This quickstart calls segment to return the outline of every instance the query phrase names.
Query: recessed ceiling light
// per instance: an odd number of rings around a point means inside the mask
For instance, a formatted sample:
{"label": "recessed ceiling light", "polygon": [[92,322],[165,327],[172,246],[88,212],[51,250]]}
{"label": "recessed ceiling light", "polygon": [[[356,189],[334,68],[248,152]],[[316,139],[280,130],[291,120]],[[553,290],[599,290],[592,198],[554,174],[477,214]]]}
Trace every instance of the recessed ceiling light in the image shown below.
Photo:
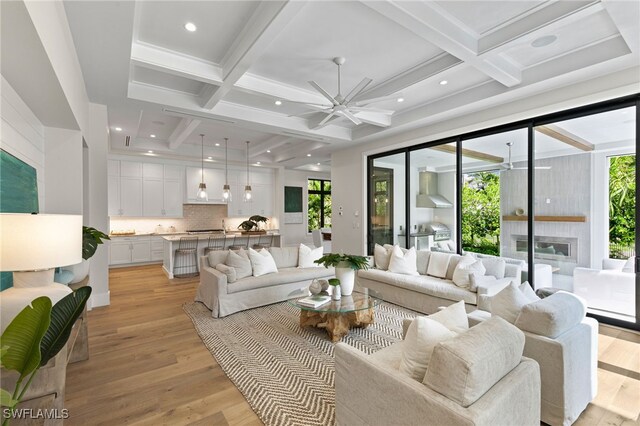
{"label": "recessed ceiling light", "polygon": [[271,153],[271,150],[268,150],[265,152],[270,153]]}
{"label": "recessed ceiling light", "polygon": [[220,143],[215,143],[215,146],[220,146]]}
{"label": "recessed ceiling light", "polygon": [[259,165],[262,163],[259,161],[257,161],[256,164]]}
{"label": "recessed ceiling light", "polygon": [[122,128],[120,127],[115,127],[115,131],[119,131],[118,132],[122,131]]}
{"label": "recessed ceiling light", "polygon": [[321,163],[317,162],[319,163],[315,163],[319,166]]}
{"label": "recessed ceiling light", "polygon": [[307,157],[311,157],[311,154],[307,154]]}
{"label": "recessed ceiling light", "polygon": [[398,104],[399,103],[404,102],[404,98],[401,97],[397,99]]}
{"label": "recessed ceiling light", "polygon": [[190,32],[195,32],[197,29],[196,25],[194,23],[188,22],[184,25],[184,27],[185,29]]}
{"label": "recessed ceiling light", "polygon": [[276,100],[275,103],[275,105],[279,106],[282,105],[282,101],[280,100]]}
{"label": "recessed ceiling light", "polygon": [[208,160],[210,160],[213,158],[210,156],[206,158],[210,159]]}
{"label": "recessed ceiling light", "polygon": [[557,40],[557,36],[553,35],[546,35],[548,36],[543,36],[536,39],[531,43],[531,46],[537,48],[546,46],[551,44]]}
{"label": "recessed ceiling light", "polygon": [[154,134],[150,134],[151,139],[152,138],[155,138],[157,136]]}
{"label": "recessed ceiling light", "polygon": [[148,153],[152,154],[154,151],[150,150],[148,150]]}
{"label": "recessed ceiling light", "polygon": [[448,81],[446,80],[442,80],[438,83],[441,85],[447,85],[448,83]]}

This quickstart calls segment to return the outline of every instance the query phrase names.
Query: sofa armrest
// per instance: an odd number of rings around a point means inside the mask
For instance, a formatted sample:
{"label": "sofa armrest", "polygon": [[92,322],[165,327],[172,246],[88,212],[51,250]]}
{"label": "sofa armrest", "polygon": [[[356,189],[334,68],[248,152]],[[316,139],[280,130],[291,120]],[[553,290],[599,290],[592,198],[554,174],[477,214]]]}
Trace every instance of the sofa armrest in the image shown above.
{"label": "sofa armrest", "polygon": [[492,281],[487,281],[479,283],[477,287],[477,294],[491,296],[496,294],[506,287],[512,282],[516,283],[516,285],[519,285],[519,280],[514,277],[509,277],[505,276],[505,278],[499,279]]}
{"label": "sofa armrest", "polygon": [[511,278],[515,278],[516,280],[516,285],[519,285],[522,281],[522,266],[518,264],[513,264],[507,263],[505,266],[505,278],[509,277]]}
{"label": "sofa armrest", "polygon": [[200,282],[196,294],[195,300],[204,303],[212,312],[213,317],[219,317],[219,303],[220,297],[224,297],[227,293],[227,276],[214,268],[210,267],[206,261],[201,261],[200,266]]}

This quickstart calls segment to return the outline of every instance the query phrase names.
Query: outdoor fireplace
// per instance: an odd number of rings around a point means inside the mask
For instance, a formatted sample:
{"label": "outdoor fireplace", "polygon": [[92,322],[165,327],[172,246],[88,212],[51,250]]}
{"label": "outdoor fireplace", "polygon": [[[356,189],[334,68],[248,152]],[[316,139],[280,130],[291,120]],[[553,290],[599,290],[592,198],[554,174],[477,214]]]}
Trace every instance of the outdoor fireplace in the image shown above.
{"label": "outdoor fireplace", "polygon": [[[578,239],[574,238],[550,236],[535,236],[534,243],[534,258],[539,259],[544,259],[568,262],[577,263],[578,243]],[[523,235],[514,235],[515,248],[516,252],[525,253],[528,251],[528,238]]]}

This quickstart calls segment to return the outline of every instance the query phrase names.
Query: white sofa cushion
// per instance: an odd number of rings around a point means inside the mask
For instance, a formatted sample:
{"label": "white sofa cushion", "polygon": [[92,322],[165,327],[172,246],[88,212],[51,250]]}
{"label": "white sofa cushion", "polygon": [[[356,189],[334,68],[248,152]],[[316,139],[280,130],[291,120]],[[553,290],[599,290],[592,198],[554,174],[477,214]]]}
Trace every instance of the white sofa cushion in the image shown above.
{"label": "white sofa cushion", "polygon": [[326,279],[335,276],[334,268],[301,268],[293,267],[291,268],[284,268],[278,269],[278,273],[263,275],[258,277],[250,276],[235,282],[234,284],[227,287],[228,294],[237,293],[258,288],[277,286],[297,282],[306,282],[307,286],[313,279],[322,278]]}
{"label": "white sofa cushion", "polygon": [[248,255],[245,250],[241,249],[236,252],[232,250],[228,250],[228,254],[225,263],[226,265],[234,268],[236,272],[236,276],[237,280],[247,277],[252,276],[253,272],[251,262]]}
{"label": "white sofa cushion", "polygon": [[435,277],[442,278],[446,278],[447,270],[451,256],[452,255],[448,253],[436,252],[432,252],[429,259],[429,263],[427,269],[427,274]]}
{"label": "white sofa cushion", "polygon": [[422,275],[427,275],[427,270],[430,257],[431,251],[425,250],[418,250],[416,253],[416,265],[418,273]]}
{"label": "white sofa cushion", "polygon": [[534,302],[540,300],[540,299],[533,290],[528,281],[524,281],[519,287],[519,289],[525,296],[529,301],[530,302]]}
{"label": "white sofa cushion", "polygon": [[530,302],[528,298],[523,293],[514,283],[512,283],[490,298],[490,307],[492,315],[496,315],[501,317],[511,323],[515,323],[523,306]]}
{"label": "white sofa cushion", "polygon": [[469,330],[469,324],[464,301],[459,301],[433,314],[429,315],[430,319],[437,321],[453,332],[460,333]]}
{"label": "white sofa cushion", "polygon": [[490,283],[497,281],[496,277],[492,275],[485,275],[478,272],[474,272],[469,274],[469,284],[470,282],[469,290],[471,291],[476,292],[479,285]]}
{"label": "white sofa cushion", "polygon": [[516,326],[522,330],[551,338],[555,338],[561,334],[577,325],[585,318],[586,312],[586,303],[580,298],[572,293],[564,292],[558,292],[548,297],[526,305],[522,309],[515,323]]}
{"label": "white sofa cushion", "polygon": [[482,275],[485,273],[485,268],[481,260],[476,260],[471,254],[467,254],[461,258],[456,267],[453,274],[452,280],[454,284],[462,288],[471,289],[470,278],[470,274],[475,273]]}
{"label": "white sofa cushion", "polygon": [[405,339],[399,367],[399,371],[418,381],[422,381],[425,375],[434,347],[442,341],[453,338],[456,334],[437,321],[422,316],[414,319],[408,329]]}
{"label": "white sofa cushion", "polygon": [[278,269],[283,268],[297,267],[298,263],[298,257],[299,247],[295,246],[288,246],[286,247],[270,247],[269,250],[273,258]]}
{"label": "white sofa cushion", "polygon": [[219,264],[215,265],[215,269],[223,273],[227,276],[227,283],[232,283],[236,282],[237,278],[236,269],[233,267],[226,265],[223,263],[217,263]]}
{"label": "white sofa cushion", "polygon": [[387,245],[382,246],[376,243],[374,247],[374,257],[375,267],[381,270],[387,270],[389,266],[389,263],[393,246]]}
{"label": "white sofa cushion", "polygon": [[484,258],[481,260],[486,270],[485,275],[490,275],[495,277],[498,279],[502,279],[505,275],[506,261],[500,258]]}
{"label": "white sofa cushion", "polygon": [[323,247],[321,246],[313,249],[304,244],[301,243],[299,247],[298,254],[298,268],[313,267],[321,267],[324,265],[317,264],[313,262],[319,259],[323,256]]}
{"label": "white sofa cushion", "polygon": [[635,257],[630,257],[624,264],[621,270],[623,272],[633,273],[634,271],[635,261]]}
{"label": "white sofa cushion", "polygon": [[452,282],[438,278],[422,275],[416,276],[399,274],[375,269],[359,270],[358,277],[391,285],[397,287],[403,288],[441,298],[454,301],[458,301],[462,300],[469,304],[476,304],[476,293],[455,286]]}
{"label": "white sofa cushion", "polygon": [[248,252],[253,272],[253,277],[258,277],[264,275],[278,272],[278,270],[274,260],[269,251],[265,248],[258,251],[249,248]]}
{"label": "white sofa cushion", "polygon": [[492,318],[451,339],[441,342],[434,348],[423,383],[435,391],[454,401],[463,407],[468,407],[481,397],[500,380],[521,362],[525,341],[524,334],[514,326],[497,317]]}
{"label": "white sofa cushion", "polygon": [[400,247],[396,245],[393,247],[390,258],[388,267],[388,271],[401,274],[412,275],[419,275],[417,271],[416,251],[413,247],[403,252]]}
{"label": "white sofa cushion", "polygon": [[226,262],[228,255],[228,251],[226,250],[214,250],[209,252],[207,256],[208,262],[210,267],[214,268],[219,264],[223,264]]}

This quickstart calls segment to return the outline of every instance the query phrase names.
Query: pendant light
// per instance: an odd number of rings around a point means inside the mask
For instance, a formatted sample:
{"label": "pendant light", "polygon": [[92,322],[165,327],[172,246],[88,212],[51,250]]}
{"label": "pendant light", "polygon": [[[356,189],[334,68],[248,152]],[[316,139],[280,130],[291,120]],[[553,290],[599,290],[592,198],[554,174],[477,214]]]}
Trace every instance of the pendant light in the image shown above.
{"label": "pendant light", "polygon": [[225,142],[225,182],[223,186],[223,190],[222,195],[223,201],[227,203],[232,201],[232,196],[229,183],[228,185],[228,138],[224,138]]}
{"label": "pendant light", "polygon": [[196,196],[196,200],[204,202],[208,201],[208,196],[206,190],[206,185],[204,181],[204,134],[200,134],[201,138],[202,155],[201,160],[201,181],[198,187],[198,190]]}
{"label": "pendant light", "polygon": [[252,197],[251,188],[249,178],[249,141],[246,141],[247,146],[246,151],[246,158],[247,170],[246,168],[247,175],[247,179],[244,191],[244,196],[243,198],[245,202],[250,202]]}

